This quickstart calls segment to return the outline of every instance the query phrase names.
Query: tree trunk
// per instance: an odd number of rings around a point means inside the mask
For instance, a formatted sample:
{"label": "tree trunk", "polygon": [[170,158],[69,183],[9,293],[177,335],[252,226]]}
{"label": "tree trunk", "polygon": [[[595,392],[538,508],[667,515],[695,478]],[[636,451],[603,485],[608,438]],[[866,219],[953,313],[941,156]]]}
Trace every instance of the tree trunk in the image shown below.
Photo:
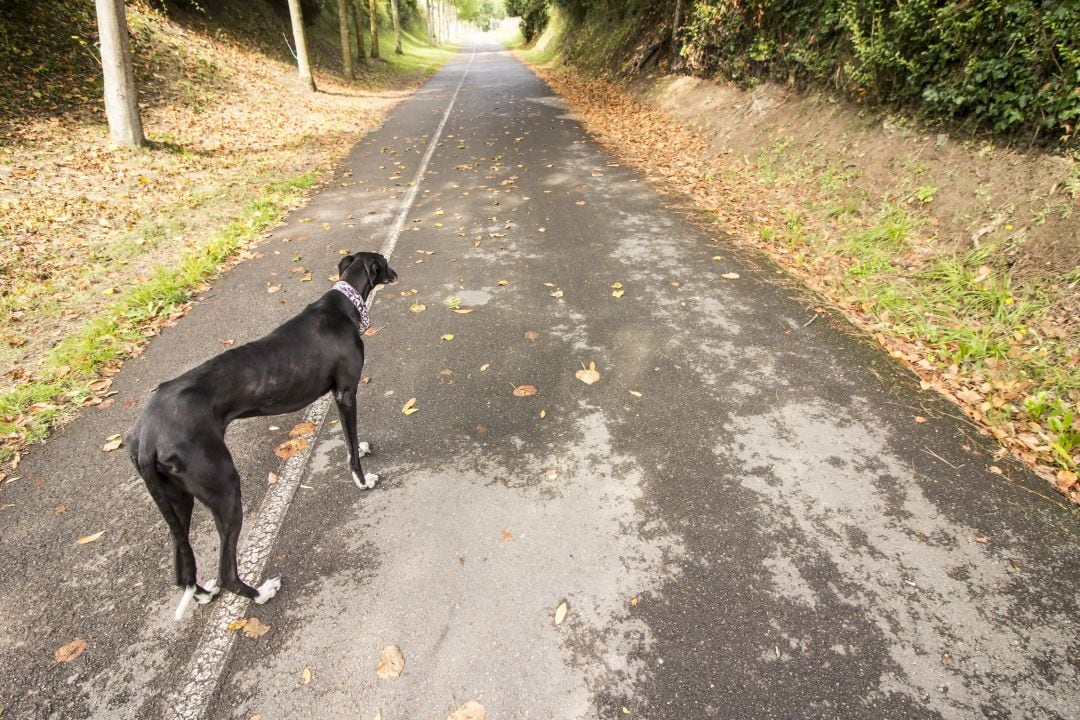
{"label": "tree trunk", "polygon": [[432,4],[431,0],[426,0],[427,30],[428,42],[429,46],[435,46],[434,27],[434,22]]}
{"label": "tree trunk", "polygon": [[366,63],[364,46],[362,17],[361,6],[362,0],[351,0],[351,5],[353,18],[354,32],[357,48],[357,56],[361,63]]}
{"label": "tree trunk", "polygon": [[678,40],[678,35],[682,20],[682,0],[676,0],[675,7],[674,21],[672,32],[672,56],[671,67],[672,71],[677,70],[680,63],[680,48]]}
{"label": "tree trunk", "polygon": [[301,85],[312,92],[316,92],[316,86],[312,75],[308,58],[306,38],[300,4],[300,0],[288,0],[295,47],[295,51],[298,67],[299,78]]}
{"label": "tree trunk", "polygon": [[103,71],[105,108],[111,139],[120,145],[142,147],[145,143],[131,58],[124,0],[95,0],[100,40],[101,62]]}
{"label": "tree trunk", "polygon": [[378,40],[377,15],[377,0],[369,0],[370,27],[372,48],[371,51],[371,57],[377,59],[380,57]]}
{"label": "tree trunk", "polygon": [[350,39],[347,5],[348,0],[338,0],[339,28],[341,45],[343,68],[343,75],[346,79],[351,80],[355,79],[352,61],[352,52]]}
{"label": "tree trunk", "polygon": [[392,17],[395,35],[395,54],[403,54],[402,45],[402,37],[399,13],[399,5],[398,0],[391,0]]}

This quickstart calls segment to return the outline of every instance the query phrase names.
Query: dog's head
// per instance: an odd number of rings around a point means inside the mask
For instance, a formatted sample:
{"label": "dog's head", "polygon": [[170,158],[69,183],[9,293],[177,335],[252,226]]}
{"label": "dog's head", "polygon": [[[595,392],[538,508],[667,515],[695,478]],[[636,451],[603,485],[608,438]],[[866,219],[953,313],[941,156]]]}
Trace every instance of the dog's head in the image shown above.
{"label": "dog's head", "polygon": [[390,284],[396,282],[397,278],[396,272],[390,268],[386,259],[380,253],[366,252],[359,252],[343,257],[339,263],[339,278],[365,294],[381,284]]}

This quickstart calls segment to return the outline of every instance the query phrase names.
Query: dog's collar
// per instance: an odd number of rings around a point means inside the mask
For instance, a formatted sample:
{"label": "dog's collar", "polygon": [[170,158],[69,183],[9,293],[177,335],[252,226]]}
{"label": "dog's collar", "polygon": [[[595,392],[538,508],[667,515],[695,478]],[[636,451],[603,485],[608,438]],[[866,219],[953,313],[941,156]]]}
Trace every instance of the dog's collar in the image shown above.
{"label": "dog's collar", "polygon": [[333,289],[339,291],[347,297],[360,314],[360,319],[357,326],[362,334],[370,325],[370,320],[367,305],[360,293],[347,282],[338,280],[333,286]]}

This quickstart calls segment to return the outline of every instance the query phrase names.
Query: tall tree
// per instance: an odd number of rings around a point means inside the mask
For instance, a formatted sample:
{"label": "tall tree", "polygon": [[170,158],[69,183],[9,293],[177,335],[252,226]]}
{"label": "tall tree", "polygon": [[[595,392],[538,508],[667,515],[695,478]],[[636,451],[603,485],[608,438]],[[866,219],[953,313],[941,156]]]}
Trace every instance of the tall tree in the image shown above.
{"label": "tall tree", "polygon": [[377,0],[369,0],[370,27],[372,48],[371,51],[371,57],[377,60],[380,56],[378,37],[377,14]]}
{"label": "tall tree", "polygon": [[103,71],[105,108],[111,137],[118,144],[137,147],[145,145],[130,50],[124,0],[95,0],[100,40],[101,62]]}
{"label": "tall tree", "polygon": [[434,31],[434,20],[432,2],[431,0],[426,0],[427,29],[428,39],[428,46],[436,46],[436,41]]}
{"label": "tall tree", "polygon": [[359,61],[362,63],[366,62],[364,46],[362,16],[361,5],[364,0],[351,0],[353,19],[354,32],[357,46],[357,53]]}
{"label": "tall tree", "polygon": [[351,80],[356,78],[353,69],[347,5],[348,0],[338,0],[339,30],[341,45],[343,68],[343,74],[345,78]]}
{"label": "tall tree", "polygon": [[294,40],[296,47],[295,51],[298,67],[299,78],[302,85],[312,92],[316,92],[316,86],[312,75],[308,58],[306,38],[301,9],[300,0],[288,0]]}
{"label": "tall tree", "polygon": [[395,54],[403,54],[402,45],[402,37],[399,13],[399,7],[398,0],[391,0],[391,5],[392,17],[395,34]]}

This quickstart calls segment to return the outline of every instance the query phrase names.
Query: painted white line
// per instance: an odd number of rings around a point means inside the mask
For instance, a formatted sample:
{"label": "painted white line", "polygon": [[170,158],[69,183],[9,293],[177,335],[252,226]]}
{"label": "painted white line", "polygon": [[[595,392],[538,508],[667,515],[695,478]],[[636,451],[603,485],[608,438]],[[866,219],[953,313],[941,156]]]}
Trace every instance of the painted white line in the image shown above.
{"label": "painted white line", "polygon": [[[237,633],[226,629],[229,623],[244,616],[251,600],[228,592],[218,602],[208,626],[185,668],[183,677],[190,678],[184,687],[166,698],[164,715],[171,720],[202,720],[212,696],[218,684],[227,658]],[[238,571],[249,582],[260,580],[265,572],[272,546],[284,520],[285,515],[299,485],[314,447],[313,442],[301,453],[287,460],[278,473],[280,479],[267,492],[241,549],[238,554]],[[397,216],[388,233],[381,252],[388,260],[392,254],[426,171],[476,54],[475,48],[467,66],[430,141]],[[314,402],[305,412],[303,420],[315,424],[320,431],[331,404],[328,394]],[[373,292],[369,297],[369,306],[375,297]]]}
{"label": "painted white line", "polygon": [[418,193],[420,185],[432,156],[437,146],[465,79],[476,56],[475,47],[468,64],[430,141],[427,149],[419,165],[413,181],[404,199],[398,214],[387,235],[381,253],[388,259],[395,248],[402,229]]}

